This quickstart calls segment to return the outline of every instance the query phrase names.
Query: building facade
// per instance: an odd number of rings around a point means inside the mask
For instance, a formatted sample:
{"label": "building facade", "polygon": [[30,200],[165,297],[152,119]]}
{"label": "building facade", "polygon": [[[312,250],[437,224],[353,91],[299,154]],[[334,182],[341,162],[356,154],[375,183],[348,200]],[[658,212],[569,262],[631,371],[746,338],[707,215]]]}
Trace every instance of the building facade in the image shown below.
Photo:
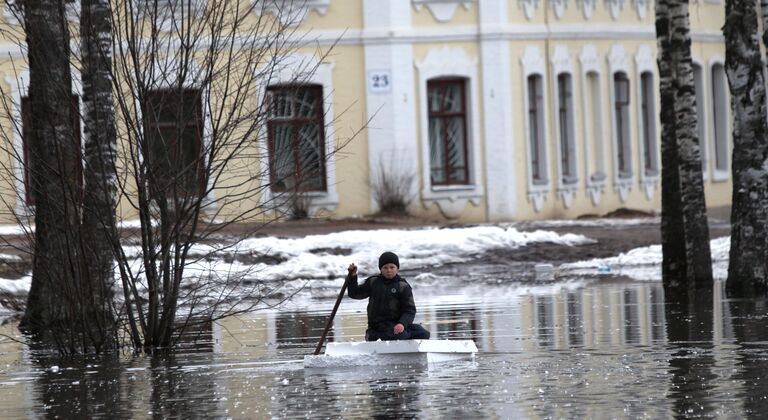
{"label": "building facade", "polygon": [[[657,53],[653,4],[646,0],[314,0],[294,2],[277,0],[260,9],[261,14],[286,9],[297,32],[325,51],[334,46],[303,85],[285,89],[278,71],[263,94],[279,103],[314,103],[294,113],[275,108],[263,132],[266,149],[272,191],[289,190],[291,174],[312,174],[305,188],[311,216],[353,217],[378,212],[380,204],[374,193],[383,178],[405,179],[409,214],[466,221],[509,221],[601,215],[622,207],[653,211],[660,208],[660,137]],[[692,49],[707,206],[729,205],[731,197],[729,100],[724,65],[724,43],[720,29],[724,21],[723,0],[699,0],[690,4]],[[5,121],[23,125],[24,69],[17,64],[24,56],[16,43],[6,40],[0,65],[4,95],[15,98]],[[30,212],[23,169],[17,168],[1,187],[14,195],[16,213]],[[5,136],[14,140],[8,149],[23,155],[23,131],[4,123]],[[19,29],[15,20],[6,12],[4,25]],[[122,206],[123,218],[136,218],[129,207]]]}

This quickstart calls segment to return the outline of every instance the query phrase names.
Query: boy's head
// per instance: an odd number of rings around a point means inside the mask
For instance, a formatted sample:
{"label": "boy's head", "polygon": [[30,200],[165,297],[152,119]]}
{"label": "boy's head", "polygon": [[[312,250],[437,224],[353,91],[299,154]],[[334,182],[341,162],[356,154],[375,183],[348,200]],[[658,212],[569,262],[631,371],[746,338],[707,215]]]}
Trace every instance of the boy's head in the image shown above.
{"label": "boy's head", "polygon": [[391,252],[385,252],[379,257],[379,261],[378,265],[382,275],[386,278],[390,279],[394,278],[397,274],[399,270],[399,259],[397,255]]}

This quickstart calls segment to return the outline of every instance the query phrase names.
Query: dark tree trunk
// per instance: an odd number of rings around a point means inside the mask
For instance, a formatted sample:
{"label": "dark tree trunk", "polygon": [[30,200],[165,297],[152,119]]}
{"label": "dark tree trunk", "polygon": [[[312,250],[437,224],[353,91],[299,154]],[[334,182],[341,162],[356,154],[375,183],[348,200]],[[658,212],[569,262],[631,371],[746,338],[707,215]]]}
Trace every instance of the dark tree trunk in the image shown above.
{"label": "dark tree trunk", "polygon": [[733,187],[731,222],[731,238],[730,257],[726,287],[729,297],[744,297],[768,294],[768,283],[766,268],[768,253],[768,189],[766,128],[765,89],[763,69],[758,40],[758,20],[755,2],[740,0],[726,0],[726,20],[723,30],[726,46],[726,71],[730,88],[733,123],[733,150],[732,165]]}
{"label": "dark tree trunk", "polygon": [[83,315],[84,306],[77,262],[79,215],[79,146],[73,124],[71,77],[69,54],[69,37],[63,0],[25,0],[24,5],[25,27],[28,49],[30,77],[29,91],[30,111],[29,139],[31,186],[35,204],[35,243],[32,282],[26,311],[20,327],[43,340],[56,343],[63,352],[78,352],[91,341],[91,334],[85,327],[88,321]]}
{"label": "dark tree trunk", "polygon": [[84,121],[84,182],[82,239],[83,243],[83,272],[86,277],[94,310],[94,321],[98,322],[107,340],[113,335],[114,317],[111,310],[114,278],[113,261],[113,251],[116,240],[115,216],[117,181],[115,162],[116,148],[116,133],[112,86],[112,29],[110,3],[106,0],[81,0],[80,34],[81,38]]}
{"label": "dark tree trunk", "polygon": [[701,293],[711,294],[713,283],[711,257],[697,125],[694,78],[690,49],[690,27],[687,0],[658,0],[656,7],[656,27],[659,52],[658,64],[660,76],[662,140],[662,271],[667,299],[679,302],[691,302],[693,295]]}

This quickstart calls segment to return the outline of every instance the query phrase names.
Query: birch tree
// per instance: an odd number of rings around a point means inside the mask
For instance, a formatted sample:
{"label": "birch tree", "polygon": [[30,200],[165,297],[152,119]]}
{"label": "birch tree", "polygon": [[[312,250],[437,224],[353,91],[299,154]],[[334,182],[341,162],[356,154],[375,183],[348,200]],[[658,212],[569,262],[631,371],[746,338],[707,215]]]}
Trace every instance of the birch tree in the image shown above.
{"label": "birch tree", "polygon": [[21,328],[35,335],[36,339],[57,343],[61,352],[72,353],[102,347],[108,339],[101,333],[105,320],[89,292],[89,286],[83,282],[80,248],[79,226],[81,213],[80,154],[74,122],[77,118],[72,99],[72,80],[70,66],[70,38],[64,1],[59,0],[32,0],[23,2],[23,23],[28,49],[29,74],[27,143],[29,150],[29,164],[26,170],[31,196],[34,200],[35,215],[34,255],[31,287]]}
{"label": "birch tree", "polygon": [[662,138],[662,268],[665,291],[668,298],[688,302],[693,296],[702,292],[711,295],[713,281],[706,209],[698,135],[694,80],[690,48],[690,26],[687,0],[659,0],[656,4],[656,28],[659,53],[658,63],[660,76]]}
{"label": "birch tree", "polygon": [[101,311],[105,338],[111,336],[115,317],[112,311],[114,274],[113,265],[114,257],[113,249],[116,236],[116,203],[117,177],[115,165],[116,151],[116,133],[112,85],[112,28],[110,4],[108,0],[81,0],[80,28],[81,74],[82,79],[84,176],[82,228],[82,272],[94,305]]}
{"label": "birch tree", "polygon": [[730,256],[726,288],[730,296],[744,297],[768,294],[768,281],[766,269],[768,249],[768,179],[766,160],[768,149],[765,101],[766,97],[762,63],[759,46],[758,31],[757,3],[743,0],[725,0],[726,19],[723,29],[725,39],[726,57],[725,64],[731,97],[731,108],[733,120],[733,137],[732,176],[733,182]]}

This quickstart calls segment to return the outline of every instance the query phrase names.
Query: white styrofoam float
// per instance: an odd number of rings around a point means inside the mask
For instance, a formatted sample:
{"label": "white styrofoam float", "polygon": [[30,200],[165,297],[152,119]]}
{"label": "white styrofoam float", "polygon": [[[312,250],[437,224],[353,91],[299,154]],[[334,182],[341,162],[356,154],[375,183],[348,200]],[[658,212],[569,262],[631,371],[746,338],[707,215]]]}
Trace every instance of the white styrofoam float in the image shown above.
{"label": "white styrofoam float", "polygon": [[429,364],[459,360],[474,360],[474,355],[478,350],[473,340],[396,340],[394,341],[357,342],[329,342],[326,346],[325,355],[309,355],[304,357],[304,367],[334,367],[400,364]]}

